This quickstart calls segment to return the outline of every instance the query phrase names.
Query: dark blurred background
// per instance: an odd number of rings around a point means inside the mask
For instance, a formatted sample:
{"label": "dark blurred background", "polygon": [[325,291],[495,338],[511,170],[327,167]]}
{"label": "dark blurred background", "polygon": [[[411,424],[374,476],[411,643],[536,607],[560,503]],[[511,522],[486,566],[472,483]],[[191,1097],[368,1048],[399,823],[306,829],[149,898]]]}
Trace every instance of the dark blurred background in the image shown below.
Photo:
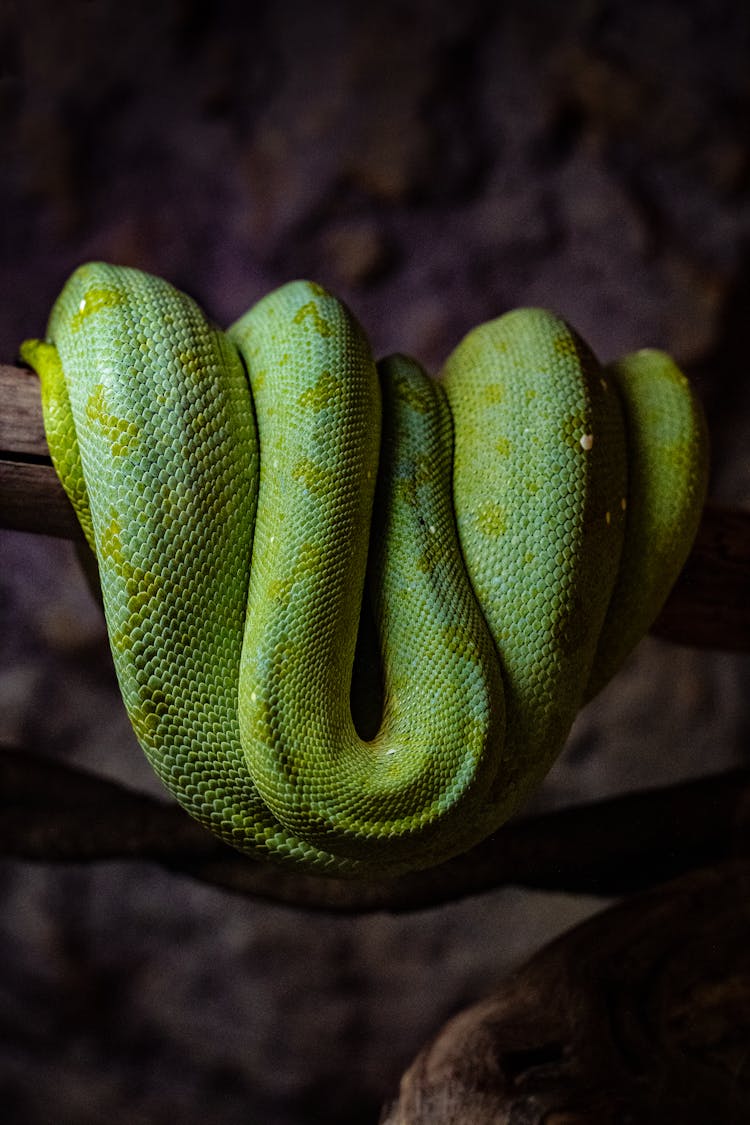
{"label": "dark blurred background", "polygon": [[[712,0],[684,4],[635,0],[382,2],[370,11],[350,4],[179,0],[79,3],[28,0],[1,13],[2,207],[7,222],[0,321],[1,359],[12,363],[21,338],[42,333],[49,308],[68,273],[84,259],[100,258],[157,272],[190,292],[223,324],[285,279],[306,274],[348,300],[380,353],[397,348],[414,354],[434,370],[468,328],[517,304],[545,304],[568,316],[604,360],[643,344],[668,348],[696,379],[709,414],[714,446],[712,495],[735,505],[750,505],[748,338],[750,331],[750,5]],[[484,994],[527,953],[602,905],[599,900],[507,890],[408,917],[331,918],[243,900],[141,864],[47,867],[4,862],[0,867],[0,1112],[8,1124],[119,1125],[373,1122],[413,1054],[453,1010]],[[113,680],[104,627],[66,543],[6,532],[0,540],[0,743],[34,750],[158,793],[129,729]],[[721,770],[748,758],[748,659],[681,649],[649,638],[577,724],[567,749],[532,806],[536,810]]]}

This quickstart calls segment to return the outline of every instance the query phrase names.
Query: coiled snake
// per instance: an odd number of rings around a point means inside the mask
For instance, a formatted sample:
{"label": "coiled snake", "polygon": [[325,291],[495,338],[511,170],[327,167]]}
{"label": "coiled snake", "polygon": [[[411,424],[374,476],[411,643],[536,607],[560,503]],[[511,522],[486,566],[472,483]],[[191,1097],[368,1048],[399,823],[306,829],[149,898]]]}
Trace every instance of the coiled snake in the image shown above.
{"label": "coiled snake", "polygon": [[45,425],[53,461],[97,557],[110,641],[123,698],[138,740],[166,786],[189,812],[240,850],[330,874],[393,874],[437,863],[492,833],[521,803],[550,767],[580,706],[605,684],[655,617],[690,549],[704,498],[707,459],[704,422],[686,379],[664,353],[643,350],[603,370],[573,329],[548,311],[516,310],[473,330],[448,358],[441,381],[432,381],[412,358],[393,356],[375,366],[364,332],[344,305],[315,283],[293,281],[264,298],[225,333],[209,322],[194,301],[163,281],[135,270],[95,263],[74,272],[52,310],[47,341],[26,341],[21,354],[41,375]]}

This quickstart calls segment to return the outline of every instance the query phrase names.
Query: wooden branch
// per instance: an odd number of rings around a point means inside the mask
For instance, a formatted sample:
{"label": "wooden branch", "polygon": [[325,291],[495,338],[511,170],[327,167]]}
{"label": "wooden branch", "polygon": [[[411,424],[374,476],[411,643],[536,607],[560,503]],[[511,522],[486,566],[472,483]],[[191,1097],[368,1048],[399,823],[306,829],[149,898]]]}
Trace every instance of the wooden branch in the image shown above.
{"label": "wooden branch", "polygon": [[[734,511],[715,506],[707,506],[692,555],[652,630],[665,639],[692,646],[750,651],[750,512]],[[81,540],[79,525],[49,459],[42,423],[38,380],[31,372],[18,368],[0,365],[0,527]]]}
{"label": "wooden branch", "polygon": [[224,846],[180,809],[79,770],[17,750],[0,751],[0,855],[41,862],[88,862],[115,859],[143,859],[235,891],[299,907],[339,912],[408,911],[425,908],[506,885],[610,896],[645,888],[699,866],[750,854],[750,771],[725,774],[515,821],[468,853],[430,870],[396,879],[364,882],[296,875],[276,866],[258,863]]}
{"label": "wooden branch", "polygon": [[383,1125],[617,1125],[628,1121],[638,1125],[739,1125],[750,1120],[750,961],[747,950],[750,933],[750,863],[697,872],[646,896],[637,897],[604,912],[559,938],[503,983],[497,994],[457,1015],[421,1053],[402,1079],[399,1098],[381,1120]]}
{"label": "wooden branch", "polygon": [[712,505],[706,505],[692,551],[669,597],[651,631],[671,642],[702,648],[717,648],[734,651],[750,651],[750,511],[734,510]]}
{"label": "wooden branch", "polygon": [[42,420],[39,381],[35,375],[24,369],[0,365],[0,527],[84,541],[79,524],[50,460]]}

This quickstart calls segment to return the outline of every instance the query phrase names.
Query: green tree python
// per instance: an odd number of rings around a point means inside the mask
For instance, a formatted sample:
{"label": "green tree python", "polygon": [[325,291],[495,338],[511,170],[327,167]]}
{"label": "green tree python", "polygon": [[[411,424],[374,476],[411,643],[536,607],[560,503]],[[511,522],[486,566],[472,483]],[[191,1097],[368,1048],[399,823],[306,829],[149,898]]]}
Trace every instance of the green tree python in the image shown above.
{"label": "green tree python", "polygon": [[702,413],[685,377],[666,354],[646,349],[604,368],[566,322],[544,309],[517,309],[470,331],[433,381],[413,359],[395,354],[376,365],[364,333],[346,306],[317,284],[296,280],[267,295],[225,333],[209,321],[193,300],[164,281],[133,269],[92,262],[74,272],[52,309],[46,341],[26,341],[21,354],[41,376],[45,428],[53,461],[96,556],[110,641],[123,700],[138,740],[166,787],[189,812],[229,844],[251,855],[335,875],[391,875],[436,864],[492,834],[521,804],[550,768],[580,707],[607,682],[655,618],[691,547],[706,490],[707,444]]}

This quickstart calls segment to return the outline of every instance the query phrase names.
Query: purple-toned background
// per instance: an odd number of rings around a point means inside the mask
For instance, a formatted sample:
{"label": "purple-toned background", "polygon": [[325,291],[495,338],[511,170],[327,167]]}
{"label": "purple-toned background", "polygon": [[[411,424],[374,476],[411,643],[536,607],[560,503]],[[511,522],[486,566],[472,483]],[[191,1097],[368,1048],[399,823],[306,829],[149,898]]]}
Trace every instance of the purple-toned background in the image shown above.
{"label": "purple-toned background", "polygon": [[[750,504],[748,337],[750,333],[749,7],[741,2],[425,2],[386,0],[368,13],[354,4],[183,0],[80,3],[28,1],[1,17],[2,214],[8,221],[0,318],[2,360],[13,361],[19,340],[42,331],[50,305],[70,269],[96,256],[160,273],[196,296],[216,319],[227,323],[275,284],[305,274],[330,286],[352,305],[379,353],[411,351],[433,369],[470,327],[519,303],[547,304],[570,318],[604,360],[644,344],[667,347],[696,377],[708,408],[714,444],[713,494],[735,504]],[[326,918],[241,900],[145,866],[37,867],[6,862],[0,866],[0,1105],[6,1122],[88,1124],[373,1122],[414,1052],[453,1010],[483,994],[528,952],[601,905],[595,900],[507,890],[411,917]],[[0,539],[0,742],[34,749],[158,793],[127,725],[114,684],[105,633],[66,543],[8,533]],[[647,639],[612,685],[579,720],[567,750],[533,805],[537,809],[711,772],[748,758],[747,659],[680,649]]]}

